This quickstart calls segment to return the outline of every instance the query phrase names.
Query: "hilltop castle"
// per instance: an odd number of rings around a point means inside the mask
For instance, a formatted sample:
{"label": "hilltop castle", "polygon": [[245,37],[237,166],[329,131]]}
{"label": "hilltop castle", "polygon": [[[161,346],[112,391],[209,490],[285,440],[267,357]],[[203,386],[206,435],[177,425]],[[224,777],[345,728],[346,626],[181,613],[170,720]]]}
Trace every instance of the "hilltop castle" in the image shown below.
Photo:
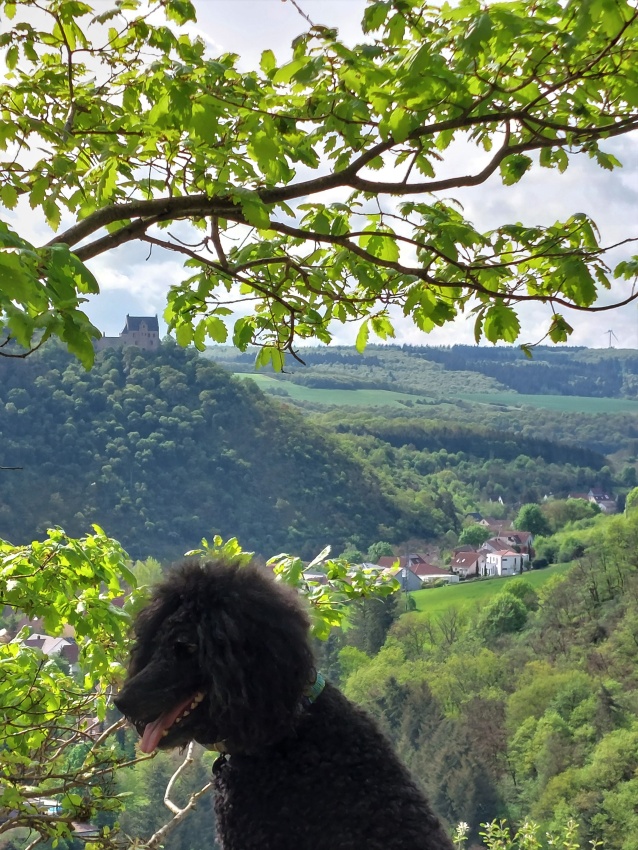
{"label": "hilltop castle", "polygon": [[96,351],[128,345],[133,345],[146,350],[158,350],[160,343],[158,317],[134,317],[127,314],[124,328],[118,337],[110,337],[104,336],[95,342]]}

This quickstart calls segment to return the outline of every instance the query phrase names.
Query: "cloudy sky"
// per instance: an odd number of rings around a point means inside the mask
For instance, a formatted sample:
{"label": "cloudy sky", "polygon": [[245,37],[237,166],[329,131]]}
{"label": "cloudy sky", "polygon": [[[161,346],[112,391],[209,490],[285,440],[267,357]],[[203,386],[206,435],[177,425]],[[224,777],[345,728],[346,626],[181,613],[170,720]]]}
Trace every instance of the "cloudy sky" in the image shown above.
{"label": "cloudy sky", "polygon": [[[594,167],[584,159],[574,162],[563,175],[544,169],[535,170],[514,187],[502,187],[497,176],[482,186],[457,195],[465,207],[465,215],[480,227],[488,228],[507,221],[521,221],[531,224],[549,224],[577,212],[589,213],[599,226],[604,242],[611,243],[638,233],[638,135],[614,141],[609,147],[623,162],[624,168],[611,173]],[[247,69],[256,65],[263,49],[272,48],[280,62],[287,60],[291,40],[308,26],[292,0],[195,0],[199,17],[197,31],[207,43],[211,55],[229,51],[240,54],[242,67]],[[92,263],[102,285],[102,294],[87,308],[91,318],[107,335],[116,335],[122,328],[125,315],[162,314],[167,284],[180,278],[181,263],[174,258],[156,254],[149,258],[146,246],[128,245]],[[638,317],[636,305],[592,315],[566,310],[566,319],[576,328],[570,343],[605,348],[609,341],[608,330],[613,330],[615,347],[638,347]],[[338,27],[345,41],[355,43],[360,37],[359,24],[366,0],[296,0],[313,22]],[[438,329],[426,336],[402,320],[397,327],[397,342],[441,344],[473,343],[472,321],[459,321],[444,329]],[[522,342],[535,342],[547,331],[549,311],[542,306],[527,304],[519,313],[523,326]],[[337,330],[336,341],[353,343],[357,328]],[[464,162],[464,172],[471,163]]]}

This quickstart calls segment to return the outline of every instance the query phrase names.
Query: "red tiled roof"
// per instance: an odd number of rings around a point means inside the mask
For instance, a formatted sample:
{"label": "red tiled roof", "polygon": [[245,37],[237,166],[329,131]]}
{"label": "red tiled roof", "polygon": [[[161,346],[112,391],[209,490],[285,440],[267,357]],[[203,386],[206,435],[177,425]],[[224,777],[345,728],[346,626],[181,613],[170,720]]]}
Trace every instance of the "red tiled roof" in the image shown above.
{"label": "red tiled roof", "polygon": [[452,561],[450,566],[457,567],[470,567],[475,565],[479,558],[478,552],[463,552],[456,555]]}
{"label": "red tiled roof", "polygon": [[449,575],[449,571],[443,569],[434,565],[425,563],[421,563],[410,567],[411,571],[420,577],[424,576],[439,575]]}
{"label": "red tiled roof", "polygon": [[407,565],[410,569],[414,569],[417,565],[427,563],[421,555],[412,552],[409,556],[383,556],[378,559],[377,564],[383,568],[391,567],[399,561],[399,566],[403,568]]}

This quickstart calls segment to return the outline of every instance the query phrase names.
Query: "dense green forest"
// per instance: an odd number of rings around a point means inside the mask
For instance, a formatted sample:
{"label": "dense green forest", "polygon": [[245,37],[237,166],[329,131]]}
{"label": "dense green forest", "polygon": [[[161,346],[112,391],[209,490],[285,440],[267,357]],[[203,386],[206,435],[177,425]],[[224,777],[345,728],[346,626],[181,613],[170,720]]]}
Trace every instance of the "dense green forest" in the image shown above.
{"label": "dense green forest", "polygon": [[[541,824],[541,834],[572,817],[579,823],[582,846],[603,840],[605,850],[636,850],[638,846],[638,677],[638,510],[621,517],[596,517],[566,532],[581,536],[584,551],[566,574],[553,577],[537,591],[525,578],[492,580],[493,592],[484,605],[471,611],[451,607],[433,616],[418,611],[403,613],[403,600],[391,611],[386,603],[364,603],[368,610],[352,616],[352,628],[344,635],[334,637],[324,651],[324,664],[340,681],[346,693],[377,716],[450,825],[466,820],[476,841],[480,823],[503,816],[516,825],[530,817]],[[436,588],[420,594],[437,594]]]}
{"label": "dense green forest", "polygon": [[430,540],[460,527],[464,513],[495,499],[511,504],[616,483],[612,471],[602,453],[547,436],[536,437],[516,421],[485,424],[439,418],[429,408],[390,419],[372,411],[303,413],[262,394],[252,382],[235,379],[211,361],[167,341],[157,353],[129,347],[102,352],[89,373],[57,346],[48,345],[27,360],[0,360],[3,466],[21,466],[22,470],[6,472],[0,509],[0,535],[19,542],[43,533],[48,526],[61,525],[71,534],[81,534],[95,521],[120,540],[134,557],[176,558],[209,535],[238,536],[244,546],[267,556],[283,549],[311,557],[329,542],[338,552],[350,543],[365,548],[380,538],[396,544],[408,539]]}
{"label": "dense green forest", "polygon": [[[254,386],[236,380],[209,361],[168,342],[158,354],[131,347],[103,352],[89,373],[58,347],[50,345],[25,361],[0,360],[3,465],[24,467],[5,474],[0,510],[0,536],[18,542],[43,533],[48,525],[61,525],[71,534],[84,532],[93,521],[99,523],[135,557],[177,558],[212,533],[239,537],[244,546],[270,555],[284,549],[311,556],[329,542],[339,547],[353,534],[376,540],[387,525],[400,530],[403,518],[371,472],[341,448],[336,440],[304,419],[300,414],[273,404]],[[419,526],[404,525],[402,533],[419,533]]]}
{"label": "dense green forest", "polygon": [[551,395],[555,394],[615,398],[638,398],[638,352],[629,350],[601,349],[590,349],[574,347],[559,348],[539,345],[533,349],[533,356],[530,360],[519,347],[485,347],[457,345],[449,347],[403,347],[409,354],[442,365],[446,372],[464,371],[477,373],[494,379],[503,386],[523,394]]}

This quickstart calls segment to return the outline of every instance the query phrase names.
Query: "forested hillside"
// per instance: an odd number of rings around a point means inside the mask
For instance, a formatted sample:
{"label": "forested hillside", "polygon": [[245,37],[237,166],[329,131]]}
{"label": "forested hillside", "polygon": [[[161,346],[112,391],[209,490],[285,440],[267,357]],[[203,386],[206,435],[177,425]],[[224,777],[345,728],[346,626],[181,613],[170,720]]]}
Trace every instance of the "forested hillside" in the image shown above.
{"label": "forested hillside", "polygon": [[490,512],[489,501],[502,501],[509,506],[529,502],[540,502],[547,496],[565,498],[570,492],[586,490],[593,486],[614,490],[614,477],[602,454],[568,444],[524,437],[514,431],[503,431],[451,421],[377,416],[351,411],[349,416],[326,414],[320,421],[331,423],[345,445],[376,470],[386,489],[408,511],[415,500],[409,496],[417,490],[422,504],[433,498],[452,504],[456,512],[448,510],[449,528],[459,530],[458,517],[479,507]]}
{"label": "forested hillside", "polygon": [[[396,397],[395,408],[384,407],[383,416],[438,420],[455,432],[460,422],[478,432],[482,429],[512,433],[515,439],[530,438],[533,442],[566,443],[607,455],[622,451],[626,457],[638,456],[638,352],[631,350],[535,347],[533,360],[529,361],[518,347],[495,347],[369,346],[362,355],[352,347],[302,349],[304,364],[289,362],[283,375],[270,373],[273,380],[266,382],[254,368],[254,354],[223,346],[208,348],[206,355],[235,373],[255,375],[265,390],[310,410],[334,403],[348,405],[347,398],[337,400],[338,391],[368,391],[369,404],[374,406],[374,390],[379,391],[376,405],[388,404],[387,391],[407,393],[415,398]],[[294,401],[290,386],[304,387],[304,400]],[[335,416],[351,420],[351,414]]]}
{"label": "forested hillside", "polygon": [[440,363],[447,372],[465,371],[474,372],[498,381],[502,385],[521,394],[583,396],[617,398],[638,398],[638,352],[629,350],[601,349],[589,349],[572,347],[562,348],[538,346],[533,349],[533,356],[530,360],[519,347],[483,347],[456,345],[451,347],[404,347],[404,351],[429,362]]}
{"label": "forested hillside", "polygon": [[[287,379],[307,386],[320,387],[357,387],[370,386],[431,394],[436,397],[466,393],[493,393],[508,390],[524,394],[638,399],[638,351],[629,350],[536,346],[531,359],[517,346],[475,346],[455,345],[450,347],[390,345],[386,346],[369,346],[363,354],[350,347],[304,348],[300,353],[305,365],[289,362]],[[254,352],[242,352],[228,347],[212,347],[206,354],[237,371],[253,371]]]}
{"label": "forested hillside", "polygon": [[[502,500],[509,506],[597,486],[613,489],[617,482],[604,456],[546,428],[541,437],[533,436],[531,419],[526,426],[505,416],[495,424],[472,420],[463,404],[409,409],[392,418],[369,410],[301,413],[292,406],[264,395],[252,382],[236,379],[209,360],[167,341],[158,352],[145,352],[132,346],[100,352],[94,369],[88,373],[56,345],[48,345],[26,360],[0,360],[2,465],[24,468],[5,472],[0,507],[0,535],[18,543],[44,533],[48,526],[61,525],[71,534],[83,534],[95,521],[120,540],[134,558],[175,559],[213,533],[238,537],[244,547],[268,556],[284,549],[310,558],[328,543],[338,552],[351,543],[365,550],[378,539],[397,544],[409,539],[430,540],[460,529],[464,513],[482,508],[490,500]],[[607,440],[613,444],[614,430],[607,422]]]}
{"label": "forested hillside", "polygon": [[[253,386],[236,380],[209,361],[169,343],[158,354],[134,348],[114,349],[99,355],[94,369],[88,373],[58,347],[49,345],[25,361],[0,360],[2,461],[5,466],[23,466],[22,471],[5,471],[0,502],[0,536],[20,543],[31,539],[51,525],[62,525],[69,534],[82,533],[95,521],[121,541],[133,557],[175,558],[213,533],[239,537],[244,546],[271,555],[283,548],[311,556],[329,542],[338,547],[354,534],[377,540],[382,526],[402,526],[400,513],[364,466],[341,449],[333,438],[319,431],[298,414],[275,405]],[[418,527],[402,529],[407,533],[418,533]]]}
{"label": "forested hillside", "polygon": [[638,849],[638,675],[638,510],[624,516],[596,518],[585,528],[570,530],[588,544],[567,575],[553,577],[537,592],[525,578],[494,579],[492,594],[482,608],[469,611],[452,606],[434,616],[416,611],[396,617],[404,608],[390,612],[370,603],[367,617],[353,615],[351,629],[328,646],[324,661],[334,675],[338,675],[347,694],[368,708],[379,719],[450,825],[463,821],[470,823],[472,840],[478,838],[480,822],[502,817],[517,825],[530,818],[540,823],[539,837],[573,817],[578,822],[582,848],[601,840],[606,850]]}

